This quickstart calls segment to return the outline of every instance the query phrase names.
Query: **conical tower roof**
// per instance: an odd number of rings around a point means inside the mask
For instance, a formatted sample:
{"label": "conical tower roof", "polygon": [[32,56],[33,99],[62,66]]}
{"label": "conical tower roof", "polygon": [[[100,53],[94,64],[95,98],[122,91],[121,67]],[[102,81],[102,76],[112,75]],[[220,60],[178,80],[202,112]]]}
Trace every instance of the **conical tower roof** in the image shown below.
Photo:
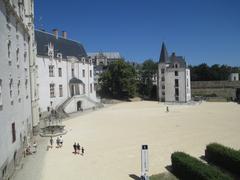
{"label": "conical tower roof", "polygon": [[162,44],[161,55],[160,53],[159,63],[168,63],[169,62],[167,50],[164,41]]}

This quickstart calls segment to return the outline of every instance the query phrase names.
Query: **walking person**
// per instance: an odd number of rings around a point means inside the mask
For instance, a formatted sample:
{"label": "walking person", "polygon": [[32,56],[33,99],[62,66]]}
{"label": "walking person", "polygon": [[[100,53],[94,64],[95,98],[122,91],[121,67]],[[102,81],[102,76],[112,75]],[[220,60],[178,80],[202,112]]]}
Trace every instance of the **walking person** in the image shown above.
{"label": "walking person", "polygon": [[50,146],[52,149],[53,143],[53,138],[51,136],[50,141]]}
{"label": "walking person", "polygon": [[59,141],[60,146],[61,148],[63,144],[63,140],[62,136],[60,136]]}
{"label": "walking person", "polygon": [[57,148],[59,148],[60,142],[60,140],[58,136],[56,140]]}
{"label": "walking person", "polygon": [[84,151],[85,151],[83,147],[82,146],[81,152],[82,150],[82,157],[84,155]]}
{"label": "walking person", "polygon": [[169,112],[169,107],[167,105],[166,110],[166,112]]}
{"label": "walking person", "polygon": [[73,146],[74,150],[74,154],[78,153],[77,152],[77,146],[76,141]]}
{"label": "walking person", "polygon": [[78,142],[76,147],[77,149],[77,153],[80,154],[80,144]]}

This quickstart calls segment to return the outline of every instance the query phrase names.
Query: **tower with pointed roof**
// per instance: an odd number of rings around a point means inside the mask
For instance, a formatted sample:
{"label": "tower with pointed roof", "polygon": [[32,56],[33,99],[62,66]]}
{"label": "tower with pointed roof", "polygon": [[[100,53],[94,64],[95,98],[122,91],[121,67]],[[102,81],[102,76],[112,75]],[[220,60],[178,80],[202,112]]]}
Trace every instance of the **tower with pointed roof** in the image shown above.
{"label": "tower with pointed roof", "polygon": [[178,56],[173,52],[171,56],[168,55],[167,49],[165,44],[163,41],[162,45],[161,50],[158,67],[158,78],[157,85],[158,89],[157,92],[159,101],[164,102],[176,102],[185,103],[191,100],[190,74],[190,71],[183,56]]}

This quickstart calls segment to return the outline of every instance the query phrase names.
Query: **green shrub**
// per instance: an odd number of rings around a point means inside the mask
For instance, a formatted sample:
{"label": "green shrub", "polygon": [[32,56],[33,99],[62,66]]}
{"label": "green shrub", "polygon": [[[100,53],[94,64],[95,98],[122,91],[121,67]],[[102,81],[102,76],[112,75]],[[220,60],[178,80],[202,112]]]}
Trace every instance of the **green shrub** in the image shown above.
{"label": "green shrub", "polygon": [[233,173],[240,175],[240,152],[231,148],[224,146],[220,144],[214,143],[212,143],[206,146],[205,155],[208,161],[219,166],[224,168]]}
{"label": "green shrub", "polygon": [[181,152],[174,152],[171,157],[173,172],[175,175],[181,179],[207,180],[232,180],[232,178],[227,175],[224,174],[219,170],[213,167],[208,165],[197,159],[185,153]]}

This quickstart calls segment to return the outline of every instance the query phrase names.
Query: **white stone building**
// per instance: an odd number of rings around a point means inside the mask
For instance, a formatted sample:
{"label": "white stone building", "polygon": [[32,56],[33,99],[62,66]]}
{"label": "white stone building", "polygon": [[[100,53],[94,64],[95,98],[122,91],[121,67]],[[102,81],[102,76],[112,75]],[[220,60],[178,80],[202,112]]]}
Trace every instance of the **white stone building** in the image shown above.
{"label": "white stone building", "polygon": [[95,52],[91,53],[88,53],[88,57],[89,56],[92,58],[93,62],[94,65],[96,66],[103,65],[105,66],[112,62],[119,60],[122,60],[123,59],[120,54],[119,52]]}
{"label": "white stone building", "polygon": [[229,76],[229,81],[239,81],[239,74],[237,73],[231,73]]}
{"label": "white stone building", "polygon": [[46,112],[50,109],[57,109],[61,107],[66,113],[70,113],[82,110],[96,107],[98,101],[96,97],[96,93],[94,87],[94,81],[93,66],[92,59],[88,57],[83,46],[78,42],[71,40],[67,38],[67,33],[63,31],[63,35],[60,37],[58,34],[58,30],[54,29],[52,34],[44,31],[38,30],[35,31],[35,35],[37,46],[37,57],[38,75],[39,99],[40,112]]}
{"label": "white stone building", "polygon": [[23,154],[23,148],[29,141],[32,135],[32,129],[38,126],[38,117],[37,96],[34,84],[35,80],[34,72],[35,74],[34,51],[34,23],[33,25],[34,13],[33,0],[0,0],[0,78],[0,153],[0,179],[8,179],[14,171]]}
{"label": "white stone building", "polygon": [[98,80],[101,74],[106,70],[106,66],[112,62],[119,60],[123,60],[119,52],[91,52],[93,53],[88,53],[88,57],[89,55],[92,59],[94,66],[94,82],[95,90],[99,89],[98,84]]}
{"label": "white stone building", "polygon": [[177,56],[173,52],[171,56],[168,56],[167,50],[164,43],[163,42],[159,61],[158,68],[158,95],[159,101],[164,102],[179,102],[183,103],[187,102],[191,100],[191,96],[190,71],[187,67],[185,59],[181,56]]}

